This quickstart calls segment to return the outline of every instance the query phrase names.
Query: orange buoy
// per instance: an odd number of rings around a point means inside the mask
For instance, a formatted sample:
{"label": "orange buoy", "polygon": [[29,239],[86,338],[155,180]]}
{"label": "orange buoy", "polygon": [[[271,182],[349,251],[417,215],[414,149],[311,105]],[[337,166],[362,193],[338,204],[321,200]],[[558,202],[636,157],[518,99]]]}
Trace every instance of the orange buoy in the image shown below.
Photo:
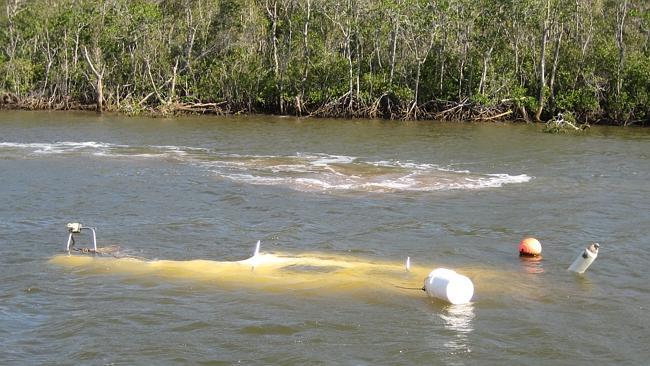
{"label": "orange buoy", "polygon": [[542,251],[541,243],[535,238],[530,237],[522,240],[519,245],[519,252],[520,256],[524,256],[535,257],[540,255]]}

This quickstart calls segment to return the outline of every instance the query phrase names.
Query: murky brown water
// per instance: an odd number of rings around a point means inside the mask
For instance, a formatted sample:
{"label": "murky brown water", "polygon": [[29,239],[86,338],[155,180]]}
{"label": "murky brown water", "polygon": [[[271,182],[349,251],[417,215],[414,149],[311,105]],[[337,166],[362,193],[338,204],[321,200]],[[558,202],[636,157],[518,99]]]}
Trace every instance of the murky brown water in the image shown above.
{"label": "murky brown water", "polygon": [[[650,170],[650,130],[594,127],[586,136],[558,136],[539,133],[539,127],[522,125],[411,123],[374,121],[306,120],[273,117],[145,119],[77,113],[1,112],[0,125],[0,364],[281,364],[285,365],[328,364],[540,365],[645,364],[650,356],[649,274]],[[453,306],[427,299],[422,292],[395,288],[393,284],[420,286],[427,271],[439,266],[452,268],[474,280],[475,294],[471,305]],[[98,228],[99,246],[120,245],[122,252],[146,261],[60,257],[67,239],[65,224],[75,220]],[[276,271],[242,271],[215,263],[249,258],[258,239],[264,253],[335,258],[337,262],[311,262]],[[600,242],[600,256],[583,277],[565,271],[586,244]],[[543,242],[543,261],[520,261],[515,249],[520,239],[530,235]],[[411,274],[400,270],[407,255],[415,265]],[[198,259],[205,262],[170,262]]]}

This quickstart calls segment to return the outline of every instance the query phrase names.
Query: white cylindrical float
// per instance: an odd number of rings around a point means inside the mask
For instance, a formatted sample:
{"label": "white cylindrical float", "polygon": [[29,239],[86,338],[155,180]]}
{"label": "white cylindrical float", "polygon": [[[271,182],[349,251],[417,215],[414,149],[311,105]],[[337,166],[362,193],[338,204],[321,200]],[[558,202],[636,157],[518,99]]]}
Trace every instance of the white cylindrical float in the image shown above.
{"label": "white cylindrical float", "polygon": [[428,296],[446,301],[452,304],[464,304],[469,303],[473,295],[474,289],[472,281],[467,277],[459,274],[455,271],[443,268],[439,268],[433,270],[424,281],[424,289]]}
{"label": "white cylindrical float", "polygon": [[568,269],[568,271],[574,272],[580,274],[585,272],[587,268],[591,265],[598,255],[599,243],[594,243],[582,251]]}

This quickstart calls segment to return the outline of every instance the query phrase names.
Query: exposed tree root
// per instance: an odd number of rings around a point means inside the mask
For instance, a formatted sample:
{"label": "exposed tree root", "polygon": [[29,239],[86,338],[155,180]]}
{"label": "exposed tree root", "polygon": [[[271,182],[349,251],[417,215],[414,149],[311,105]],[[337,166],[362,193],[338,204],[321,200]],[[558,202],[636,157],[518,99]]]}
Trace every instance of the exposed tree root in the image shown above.
{"label": "exposed tree root", "polygon": [[[310,104],[305,101],[296,99],[284,105],[285,114],[310,117],[333,118],[360,118],[398,120],[478,121],[519,120],[530,122],[527,110],[513,99],[506,99],[495,105],[484,105],[473,102],[466,98],[459,101],[433,100],[418,104],[401,101],[390,92],[386,92],[371,101],[352,95],[348,92],[326,103],[319,105]],[[152,97],[156,92],[152,92],[142,97],[128,94],[120,99],[110,93],[105,103],[105,111],[123,113],[129,115],[169,116],[187,114],[204,114],[219,115],[261,113],[277,114],[277,109],[272,106],[249,103],[236,103],[228,101],[212,102],[189,102],[167,101]],[[0,109],[49,110],[96,110],[96,103],[89,97],[86,102],[73,100],[69,97],[49,98],[34,96],[20,96],[10,93],[2,93],[0,97]],[[647,125],[647,120],[633,120],[626,125]],[[616,124],[616,121],[606,121],[605,124]],[[571,128],[570,124],[562,127]]]}

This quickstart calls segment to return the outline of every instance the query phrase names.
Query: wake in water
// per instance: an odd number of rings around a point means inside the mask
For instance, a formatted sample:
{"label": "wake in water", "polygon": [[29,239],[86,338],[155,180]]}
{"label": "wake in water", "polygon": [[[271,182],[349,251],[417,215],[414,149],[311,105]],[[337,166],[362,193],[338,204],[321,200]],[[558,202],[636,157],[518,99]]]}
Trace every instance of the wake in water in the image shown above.
{"label": "wake in water", "polygon": [[233,181],[259,185],[276,185],[302,191],[331,192],[388,192],[411,191],[468,190],[500,187],[506,184],[526,183],[532,179],[527,174],[511,175],[503,173],[476,173],[465,170],[456,170],[434,164],[394,160],[371,161],[358,157],[317,153],[298,153],[289,156],[224,154],[205,148],[174,146],[134,146],[95,142],[23,143],[6,142],[0,143],[0,158],[32,158],[45,155],[66,156],[88,155],[97,157],[116,158],[149,158],[169,160],[199,166],[219,177]]}
{"label": "wake in water", "polygon": [[373,192],[424,191],[462,189],[475,189],[499,187],[505,184],[529,182],[530,177],[526,175],[513,176],[506,174],[479,174],[466,171],[459,171],[441,167],[434,164],[394,161],[367,161],[361,158],[323,154],[313,154],[299,153],[294,156],[230,156],[220,161],[211,162],[208,166],[218,175],[235,180],[254,184],[287,186],[302,191],[350,191]]}

